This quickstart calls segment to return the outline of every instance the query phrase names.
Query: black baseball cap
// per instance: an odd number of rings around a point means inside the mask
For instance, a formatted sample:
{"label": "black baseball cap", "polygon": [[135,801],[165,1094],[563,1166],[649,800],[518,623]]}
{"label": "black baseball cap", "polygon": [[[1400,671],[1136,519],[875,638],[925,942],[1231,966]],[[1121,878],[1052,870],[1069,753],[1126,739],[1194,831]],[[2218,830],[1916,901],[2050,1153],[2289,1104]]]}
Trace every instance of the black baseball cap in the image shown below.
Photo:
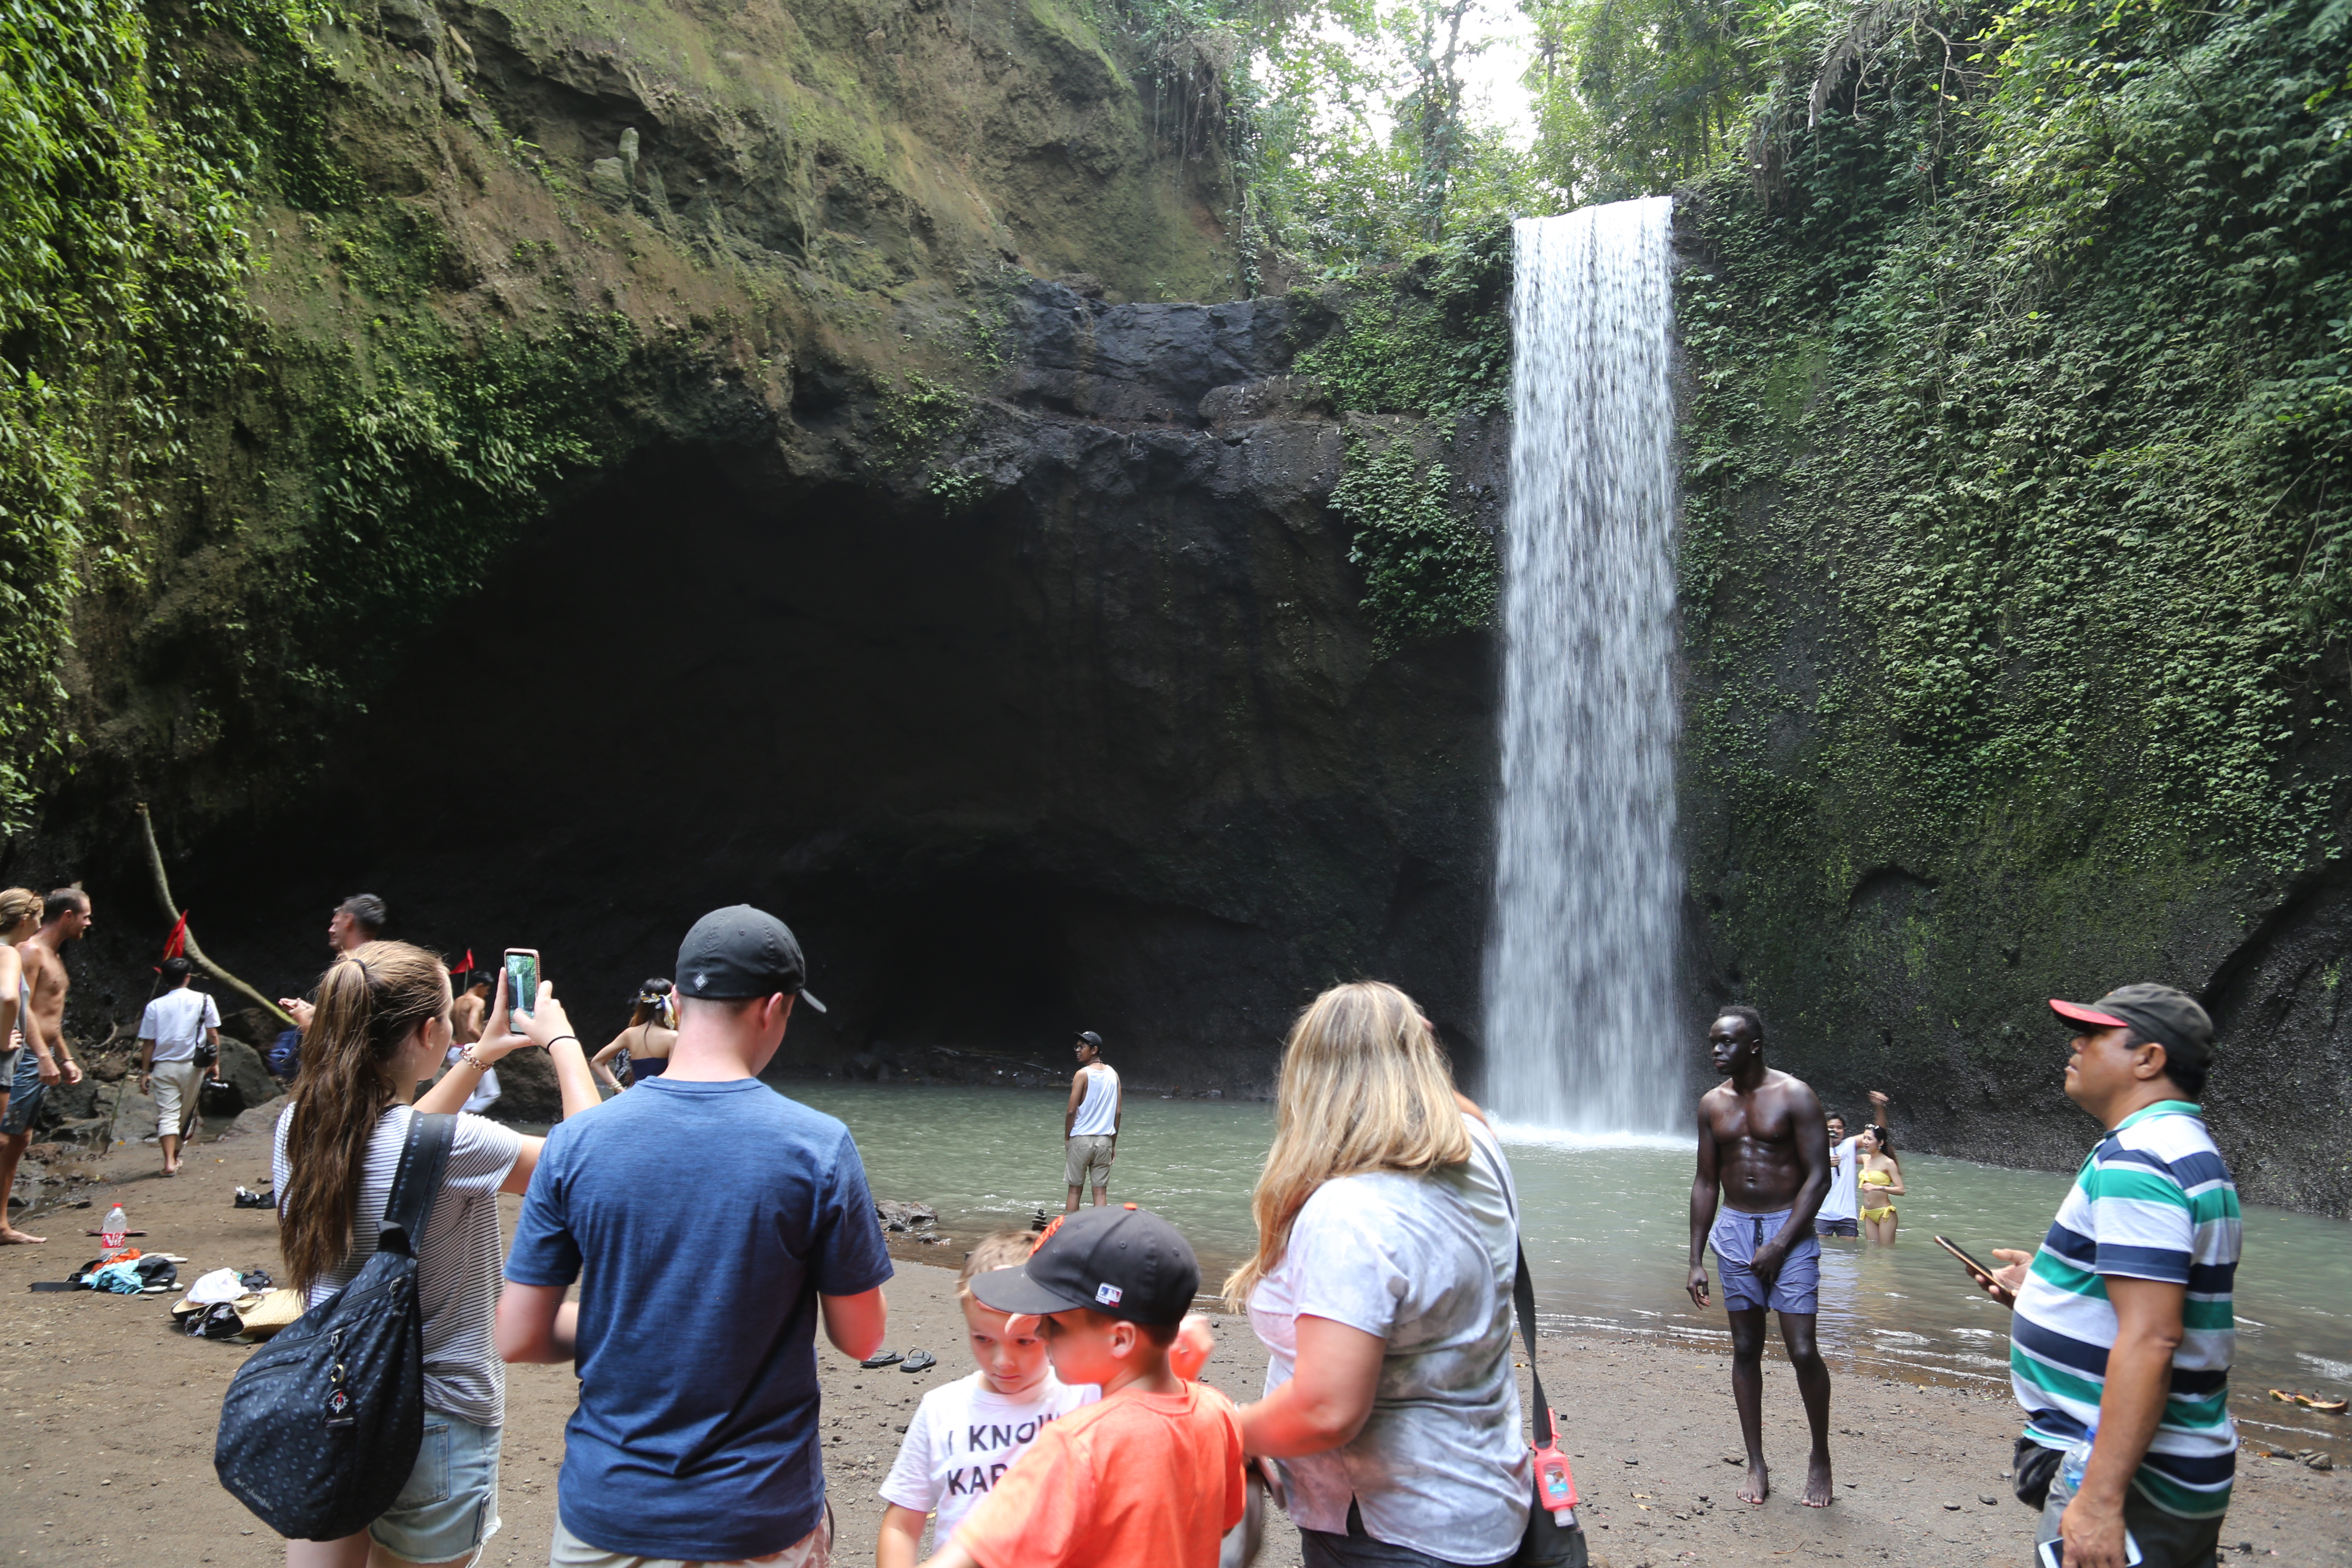
{"label": "black baseball cap", "polygon": [[2050,1007],[2083,1032],[2131,1025],[2167,1048],[2168,1062],[2191,1068],[2210,1068],[2214,1030],[2210,1016],[2197,1001],[2177,988],[2145,982],[2123,986],[2087,1005],[2051,998]]}
{"label": "black baseball cap", "polygon": [[1097,1049],[1101,1048],[1103,1043],[1101,1037],[1097,1033],[1088,1030],[1083,1030],[1076,1033],[1076,1039]]}
{"label": "black baseball cap", "polygon": [[676,989],[679,994],[697,999],[737,999],[789,994],[821,1014],[828,1009],[805,988],[806,963],[793,932],[779,919],[752,906],[740,904],[714,910],[698,920],[685,937],[677,958]]}
{"label": "black baseball cap", "polygon": [[969,1284],[973,1296],[989,1309],[1008,1313],[1042,1315],[1084,1308],[1147,1325],[1175,1325],[1190,1311],[1201,1278],[1194,1252],[1177,1229],[1164,1218],[1130,1205],[1087,1209],[1066,1216],[1045,1233],[1024,1265],[975,1274]]}

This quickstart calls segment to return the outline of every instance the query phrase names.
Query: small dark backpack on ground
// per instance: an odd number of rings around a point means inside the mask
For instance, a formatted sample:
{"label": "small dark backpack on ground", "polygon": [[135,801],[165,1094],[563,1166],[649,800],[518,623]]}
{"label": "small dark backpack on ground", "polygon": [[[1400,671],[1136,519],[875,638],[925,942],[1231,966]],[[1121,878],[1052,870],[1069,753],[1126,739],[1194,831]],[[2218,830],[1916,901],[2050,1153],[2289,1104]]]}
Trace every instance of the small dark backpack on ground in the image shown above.
{"label": "small dark backpack on ground", "polygon": [[456,1129],[454,1115],[413,1115],[379,1233],[377,1249],[350,1285],[277,1334],[244,1362],[226,1394],[216,1443],[215,1468],[222,1485],[282,1537],[333,1541],[361,1531],[393,1504],[411,1475],[421,1444],[424,1426],[422,1326],[415,1252],[442,1181]]}

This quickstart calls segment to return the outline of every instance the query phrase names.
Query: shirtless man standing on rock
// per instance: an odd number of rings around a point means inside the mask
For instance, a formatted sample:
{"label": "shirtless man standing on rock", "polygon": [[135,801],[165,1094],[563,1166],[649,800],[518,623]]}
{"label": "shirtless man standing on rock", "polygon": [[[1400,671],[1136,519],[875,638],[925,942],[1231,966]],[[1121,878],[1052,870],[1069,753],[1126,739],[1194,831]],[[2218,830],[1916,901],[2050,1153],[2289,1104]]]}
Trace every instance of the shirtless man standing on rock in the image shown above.
{"label": "shirtless man standing on rock", "polygon": [[[70,979],[59,953],[64,943],[80,939],[91,925],[89,896],[77,887],[53,890],[43,905],[42,924],[17,948],[29,990],[30,1017],[22,1024],[27,1048],[38,1064],[37,1086],[19,1086],[0,1125],[0,1165],[7,1185],[0,1185],[0,1205],[13,1184],[17,1165],[31,1142],[33,1122],[49,1085],[75,1086],[84,1076],[63,1036],[62,1018]],[[47,1238],[24,1232],[0,1219],[0,1244],[40,1243]]]}
{"label": "shirtless man standing on rock", "polygon": [[1699,1100],[1696,1172],[1691,1195],[1689,1296],[1702,1310],[1709,1306],[1704,1249],[1711,1240],[1717,1253],[1733,1344],[1733,1388],[1749,1471],[1738,1492],[1742,1500],[1760,1505],[1770,1490],[1761,1436],[1761,1363],[1768,1309],[1779,1314],[1783,1342],[1809,1420],[1812,1444],[1802,1504],[1825,1508],[1832,1500],[1832,1463],[1827,1441],[1831,1383],[1815,1339],[1820,1249],[1813,1225],[1831,1176],[1824,1112],[1815,1093],[1803,1081],[1763,1065],[1763,1020],[1751,1006],[1725,1007],[1707,1032],[1715,1067],[1729,1077]]}

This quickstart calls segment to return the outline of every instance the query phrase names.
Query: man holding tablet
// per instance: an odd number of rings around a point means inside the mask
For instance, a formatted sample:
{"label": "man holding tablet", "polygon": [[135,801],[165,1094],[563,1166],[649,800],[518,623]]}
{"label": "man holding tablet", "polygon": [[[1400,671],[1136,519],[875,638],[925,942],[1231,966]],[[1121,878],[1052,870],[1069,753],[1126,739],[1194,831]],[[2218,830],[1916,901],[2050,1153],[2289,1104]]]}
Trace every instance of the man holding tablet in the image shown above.
{"label": "man holding tablet", "polygon": [[1994,1251],[2008,1266],[1979,1284],[2014,1310],[2011,1361],[2014,1391],[2028,1417],[2016,1464],[2020,1499],[2042,1504],[2041,1556],[2071,1568],[2206,1568],[2213,1562],[2231,1491],[2237,1436],[2227,1408],[2227,1378],[2234,1346],[2232,1281],[2240,1252],[2240,1210],[2234,1184],[2196,1104],[2211,1065],[2212,1023],[2200,1004],[2171,986],[2128,984],[2091,1004],[2049,1003],[2073,1034],[2064,1092],[2108,1131],[2081,1170],[2038,1252]]}

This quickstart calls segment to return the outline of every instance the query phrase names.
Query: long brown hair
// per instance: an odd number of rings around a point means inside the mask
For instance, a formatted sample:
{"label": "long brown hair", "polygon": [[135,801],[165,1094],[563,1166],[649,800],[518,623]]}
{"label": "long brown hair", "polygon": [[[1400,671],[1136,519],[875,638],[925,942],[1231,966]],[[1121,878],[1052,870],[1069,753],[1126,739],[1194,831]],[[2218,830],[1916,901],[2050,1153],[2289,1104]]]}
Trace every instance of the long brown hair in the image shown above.
{"label": "long brown hair", "polygon": [[1331,987],[1301,1013],[1286,1041],[1277,1093],[1277,1131],[1253,1199],[1258,1238],[1256,1254],[1230,1276],[1224,1289],[1233,1310],[1245,1310],[1246,1295],[1284,1258],[1293,1223],[1307,1199],[1324,1182],[1378,1170],[1423,1174],[1469,1160],[1472,1151],[1444,1053],[1414,1002],[1397,987],[1376,981]]}
{"label": "long brown hair", "polygon": [[395,1061],[406,1039],[450,1006],[445,971],[434,955],[407,942],[368,942],[336,961],[320,979],[316,1009],[304,1036],[286,1141],[289,1178],[278,1205],[282,1251],[293,1288],[305,1291],[338,1268],[352,1251],[352,1228],[368,1142],[384,1110],[415,1087],[396,1081]]}

